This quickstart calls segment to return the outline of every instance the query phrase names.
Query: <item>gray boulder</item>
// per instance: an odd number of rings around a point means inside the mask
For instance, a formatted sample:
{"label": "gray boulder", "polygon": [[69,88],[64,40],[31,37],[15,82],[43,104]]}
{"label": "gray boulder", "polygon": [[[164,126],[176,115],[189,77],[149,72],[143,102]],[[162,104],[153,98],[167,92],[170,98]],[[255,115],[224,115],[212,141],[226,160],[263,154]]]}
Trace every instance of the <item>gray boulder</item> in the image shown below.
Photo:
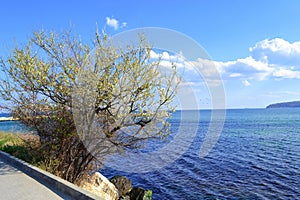
{"label": "gray boulder", "polygon": [[108,179],[98,172],[97,172],[85,181],[80,183],[80,187],[89,191],[97,195],[102,199],[109,200],[118,200],[119,198],[118,191],[117,189]]}
{"label": "gray boulder", "polygon": [[124,196],[129,193],[132,189],[132,184],[131,179],[130,181],[127,177],[123,176],[115,176],[110,180],[111,184],[112,182],[118,190],[120,198],[122,196]]}

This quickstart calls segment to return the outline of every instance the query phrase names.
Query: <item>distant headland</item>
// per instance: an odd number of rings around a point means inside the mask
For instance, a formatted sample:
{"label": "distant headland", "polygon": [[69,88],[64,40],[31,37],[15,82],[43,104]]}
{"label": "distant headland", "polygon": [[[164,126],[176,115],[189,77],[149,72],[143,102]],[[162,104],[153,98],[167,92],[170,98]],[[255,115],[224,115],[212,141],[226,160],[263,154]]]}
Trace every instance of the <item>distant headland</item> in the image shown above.
{"label": "distant headland", "polygon": [[18,119],[11,117],[0,117],[0,122],[3,121],[17,121]]}
{"label": "distant headland", "polygon": [[286,102],[271,104],[266,107],[267,108],[294,108],[299,107],[300,109],[300,101],[293,101],[291,102]]}

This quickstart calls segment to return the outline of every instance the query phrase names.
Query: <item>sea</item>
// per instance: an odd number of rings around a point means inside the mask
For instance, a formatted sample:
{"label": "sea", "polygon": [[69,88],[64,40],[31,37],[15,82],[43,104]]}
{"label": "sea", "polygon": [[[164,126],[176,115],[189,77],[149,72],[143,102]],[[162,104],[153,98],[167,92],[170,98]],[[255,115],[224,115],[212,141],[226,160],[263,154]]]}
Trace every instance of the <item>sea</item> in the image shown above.
{"label": "sea", "polygon": [[[19,133],[17,134],[29,133],[33,132],[33,130],[27,127],[23,124],[18,121],[7,121],[5,120],[1,121],[0,119],[0,132],[11,133]],[[8,118],[12,116],[8,113],[0,113],[0,118]]]}
{"label": "sea", "polygon": [[[188,200],[215,199],[300,199],[300,108],[276,108],[272,109],[227,109],[224,124],[221,132],[209,153],[204,156],[199,156],[199,151],[204,144],[210,126],[212,122],[212,110],[176,111],[170,120],[171,126],[171,135],[164,141],[150,140],[141,155],[137,153],[138,158],[133,161],[125,156],[122,160],[123,164],[131,166],[137,164],[137,160],[142,163],[151,162],[142,158],[149,152],[154,152],[171,144],[179,133],[179,127],[183,128],[188,139],[190,135],[194,135],[187,146],[184,142],[176,142],[176,149],[183,149],[177,158],[172,161],[168,160],[170,151],[160,157],[161,162],[166,159],[166,166],[161,163],[152,170],[150,168],[145,172],[121,170],[110,165],[104,165],[100,172],[109,178],[115,175],[123,175],[131,179],[134,186],[153,190],[153,200],[175,200],[179,199]],[[0,130],[9,128],[13,122],[0,122]],[[193,131],[190,127],[197,127]],[[150,166],[154,163],[148,163]]]}

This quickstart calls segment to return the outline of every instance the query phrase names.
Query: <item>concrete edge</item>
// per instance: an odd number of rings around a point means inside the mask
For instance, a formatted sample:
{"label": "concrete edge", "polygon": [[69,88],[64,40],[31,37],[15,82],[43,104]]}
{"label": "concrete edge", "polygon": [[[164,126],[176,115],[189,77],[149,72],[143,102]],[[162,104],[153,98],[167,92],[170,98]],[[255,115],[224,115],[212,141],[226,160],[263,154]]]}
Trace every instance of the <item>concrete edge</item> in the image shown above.
{"label": "concrete edge", "polygon": [[29,176],[35,179],[40,182],[44,182],[48,184],[54,188],[55,189],[77,200],[92,200],[96,199],[99,200],[103,200],[102,198],[75,185],[63,179],[43,170],[29,164],[24,161],[17,158],[5,152],[1,151],[0,150],[0,155],[3,160],[15,167]]}

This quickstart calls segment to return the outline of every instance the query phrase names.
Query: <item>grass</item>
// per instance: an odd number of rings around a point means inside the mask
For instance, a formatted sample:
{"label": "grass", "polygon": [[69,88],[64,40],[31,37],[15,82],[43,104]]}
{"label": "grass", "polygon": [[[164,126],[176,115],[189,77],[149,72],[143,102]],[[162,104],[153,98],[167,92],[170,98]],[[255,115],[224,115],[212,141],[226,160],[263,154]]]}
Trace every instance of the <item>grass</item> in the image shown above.
{"label": "grass", "polygon": [[33,137],[32,136],[28,137],[28,135],[17,134],[0,132],[0,150],[10,154],[33,165],[38,165],[38,164],[41,159],[39,155],[38,150],[39,143],[37,139],[33,139]]}
{"label": "grass", "polygon": [[22,145],[24,144],[24,142],[18,134],[16,134],[0,132],[0,148],[1,148],[5,146]]}

